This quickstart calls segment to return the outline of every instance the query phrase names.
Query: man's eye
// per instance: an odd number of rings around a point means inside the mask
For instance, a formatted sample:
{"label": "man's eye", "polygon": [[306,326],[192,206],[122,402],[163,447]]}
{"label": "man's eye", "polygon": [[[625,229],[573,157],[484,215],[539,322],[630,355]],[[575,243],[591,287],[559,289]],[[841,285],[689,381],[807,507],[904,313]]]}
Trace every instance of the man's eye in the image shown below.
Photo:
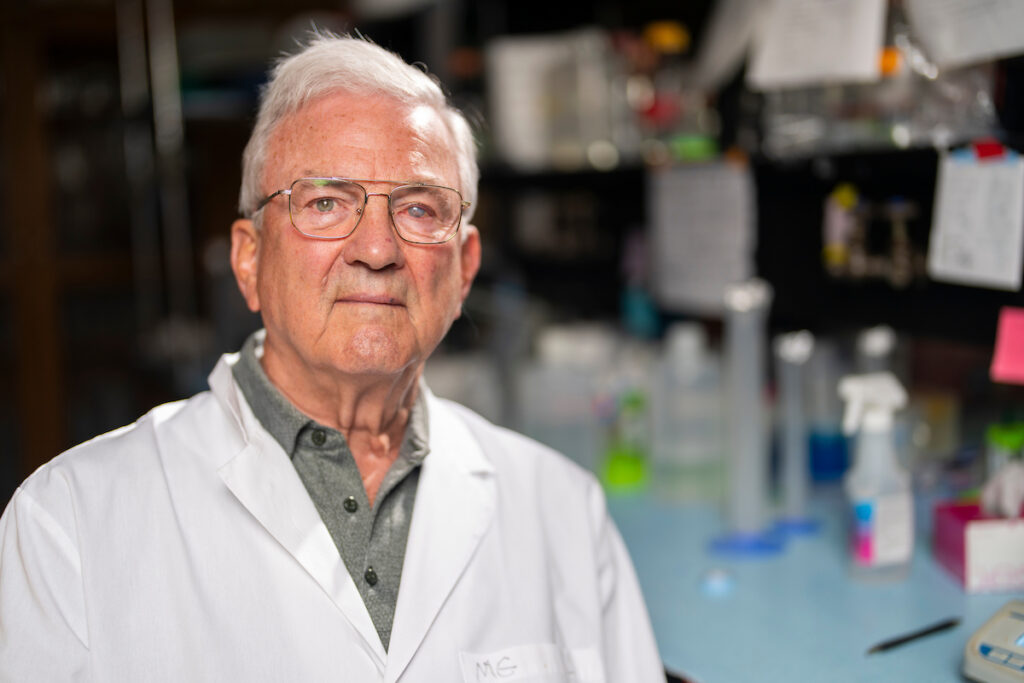
{"label": "man's eye", "polygon": [[314,204],[315,210],[325,213],[333,211],[336,207],[337,203],[334,198],[326,197],[315,199]]}
{"label": "man's eye", "polygon": [[419,219],[427,217],[429,212],[424,206],[420,205],[412,205],[407,208],[407,213],[413,218]]}

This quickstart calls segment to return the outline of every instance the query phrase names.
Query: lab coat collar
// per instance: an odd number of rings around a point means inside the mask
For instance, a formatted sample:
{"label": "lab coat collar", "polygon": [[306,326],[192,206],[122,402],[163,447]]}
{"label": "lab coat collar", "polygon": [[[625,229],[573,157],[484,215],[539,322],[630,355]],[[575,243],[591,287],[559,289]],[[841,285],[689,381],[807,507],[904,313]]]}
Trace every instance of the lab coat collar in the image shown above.
{"label": "lab coat collar", "polygon": [[399,678],[421,645],[438,613],[471,560],[474,553],[495,515],[497,498],[493,467],[466,424],[451,407],[439,400],[421,383],[421,389],[426,394],[430,428],[430,453],[423,463],[407,545],[384,679],[389,683]]}
{"label": "lab coat collar", "polygon": [[362,638],[364,646],[374,657],[380,668],[384,668],[386,653],[363,601],[327,529],[286,453],[260,424],[243,398],[231,375],[231,366],[237,359],[237,354],[230,354],[223,357],[209,378],[211,389],[232,417],[241,438],[241,449],[230,454],[218,469],[221,479],[239,501],[259,522],[305,569],[342,612]]}

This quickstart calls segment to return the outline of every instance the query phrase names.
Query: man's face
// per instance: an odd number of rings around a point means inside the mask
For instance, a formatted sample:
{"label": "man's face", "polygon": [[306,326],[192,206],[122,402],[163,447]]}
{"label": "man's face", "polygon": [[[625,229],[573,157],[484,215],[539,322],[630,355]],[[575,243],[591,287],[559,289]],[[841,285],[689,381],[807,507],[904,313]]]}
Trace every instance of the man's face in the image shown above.
{"label": "man's face", "polygon": [[[339,373],[365,376],[394,375],[420,367],[456,319],[479,265],[479,240],[475,227],[463,226],[465,233],[439,245],[412,245],[401,240],[392,226],[385,197],[370,197],[357,229],[342,240],[318,240],[301,235],[290,223],[287,196],[277,196],[263,210],[263,228],[257,233],[248,220],[237,221],[232,231],[232,264],[249,308],[260,311],[268,334],[264,346],[264,365],[287,373]],[[390,98],[336,93],[315,100],[280,122],[271,137],[262,178],[264,194],[288,187],[296,178],[323,176],[431,183],[460,189],[453,142],[437,112],[428,107],[411,108]],[[370,193],[391,191],[393,184],[362,183]]]}

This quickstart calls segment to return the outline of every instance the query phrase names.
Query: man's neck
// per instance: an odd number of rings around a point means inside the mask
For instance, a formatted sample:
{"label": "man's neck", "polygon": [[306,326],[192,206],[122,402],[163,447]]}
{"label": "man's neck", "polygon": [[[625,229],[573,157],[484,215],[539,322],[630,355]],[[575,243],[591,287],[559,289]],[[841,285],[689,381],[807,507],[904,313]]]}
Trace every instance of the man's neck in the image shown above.
{"label": "man's neck", "polygon": [[260,362],[269,379],[296,408],[319,423],[336,429],[343,434],[358,468],[371,505],[391,464],[397,459],[417,394],[422,365],[411,367],[396,376],[353,376],[336,373],[305,373],[286,366],[273,354],[265,354]]}

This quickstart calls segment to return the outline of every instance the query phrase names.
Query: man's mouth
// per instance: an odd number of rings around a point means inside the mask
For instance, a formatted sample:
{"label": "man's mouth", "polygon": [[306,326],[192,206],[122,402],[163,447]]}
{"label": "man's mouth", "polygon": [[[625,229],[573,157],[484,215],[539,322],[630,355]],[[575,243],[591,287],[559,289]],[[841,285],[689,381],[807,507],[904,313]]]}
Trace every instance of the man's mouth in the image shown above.
{"label": "man's mouth", "polygon": [[399,299],[393,296],[385,294],[363,293],[355,293],[338,297],[337,302],[342,303],[367,304],[384,305],[398,306],[403,305]]}

